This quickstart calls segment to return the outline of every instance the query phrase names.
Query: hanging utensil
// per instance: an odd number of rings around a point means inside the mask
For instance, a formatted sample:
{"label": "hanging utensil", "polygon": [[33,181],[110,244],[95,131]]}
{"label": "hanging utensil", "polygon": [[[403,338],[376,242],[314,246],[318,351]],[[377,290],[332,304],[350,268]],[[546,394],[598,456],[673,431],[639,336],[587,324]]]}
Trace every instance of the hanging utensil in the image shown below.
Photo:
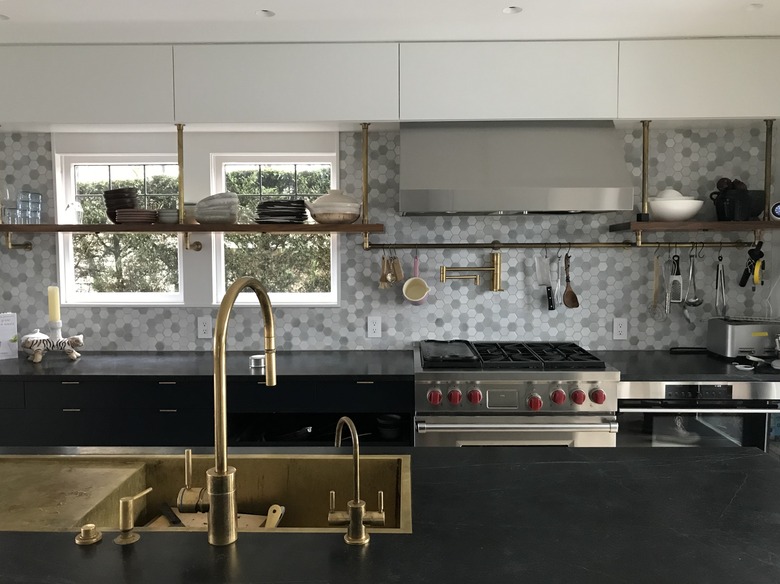
{"label": "hanging utensil", "polygon": [[745,287],[753,275],[755,267],[757,261],[764,257],[764,254],[761,250],[764,241],[758,241],[755,246],[748,251],[748,259],[739,282],[739,287]]}
{"label": "hanging utensil", "polygon": [[538,285],[545,287],[548,310],[555,310],[555,306],[553,294],[550,270],[550,262],[548,257],[539,255],[535,257],[536,278],[537,278]]}
{"label": "hanging utensil", "polygon": [[665,285],[665,295],[664,310],[667,315],[671,314],[672,291],[672,278],[674,270],[674,262],[671,256],[664,262],[663,273]]}
{"label": "hanging utensil", "polygon": [[725,317],[727,313],[727,308],[725,284],[725,269],[723,265],[723,256],[719,255],[716,269],[715,288],[715,311],[718,316]]}
{"label": "hanging utensil", "polygon": [[566,287],[563,294],[563,302],[566,307],[573,308],[579,307],[579,302],[577,297],[571,286],[570,277],[570,255],[567,253],[564,258],[564,263]]}
{"label": "hanging utensil", "polygon": [[667,313],[664,306],[660,301],[660,293],[662,286],[662,271],[660,258],[657,256],[654,257],[653,280],[653,290],[652,301],[650,307],[650,316],[657,321],[665,321],[667,318]]}
{"label": "hanging utensil", "polygon": [[551,273],[555,276],[554,291],[554,300],[556,306],[563,304],[563,287],[561,283],[563,274],[562,273],[563,268],[560,254],[559,253],[551,263]]}
{"label": "hanging utensil", "polygon": [[388,289],[389,285],[387,277],[388,275],[388,263],[387,258],[383,253],[381,260],[380,268],[379,289]]}
{"label": "hanging utensil", "polygon": [[679,303],[683,302],[683,281],[679,264],[680,256],[675,253],[672,257],[672,272],[670,276],[670,299],[672,303]]}

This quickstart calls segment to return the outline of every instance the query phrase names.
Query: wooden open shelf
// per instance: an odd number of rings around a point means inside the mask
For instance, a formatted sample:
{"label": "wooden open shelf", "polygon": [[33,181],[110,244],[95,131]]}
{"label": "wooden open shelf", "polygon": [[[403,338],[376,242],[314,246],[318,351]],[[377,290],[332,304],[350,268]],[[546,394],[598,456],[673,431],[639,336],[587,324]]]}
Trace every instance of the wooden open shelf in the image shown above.
{"label": "wooden open shelf", "polygon": [[780,221],[714,221],[710,222],[692,221],[667,222],[657,221],[649,222],[629,222],[610,225],[609,232],[641,231],[646,232],[668,232],[673,231],[678,232],[701,231],[731,232],[780,229]]}
{"label": "wooden open shelf", "polygon": [[128,223],[126,224],[35,224],[28,225],[20,224],[0,224],[0,233],[9,232],[18,234],[33,233],[210,233],[214,232],[231,233],[264,233],[297,234],[348,233],[384,233],[384,226],[380,224],[365,224],[361,223],[343,224],[163,224],[159,223],[151,224],[140,224]]}

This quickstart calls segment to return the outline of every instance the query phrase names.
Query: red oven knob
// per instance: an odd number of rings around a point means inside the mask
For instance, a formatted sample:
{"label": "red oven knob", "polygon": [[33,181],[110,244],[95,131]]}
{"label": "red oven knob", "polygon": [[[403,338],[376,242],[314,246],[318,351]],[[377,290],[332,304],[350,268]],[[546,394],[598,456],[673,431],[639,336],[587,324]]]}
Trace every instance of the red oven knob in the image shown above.
{"label": "red oven knob", "polygon": [[428,391],[427,396],[428,401],[433,405],[437,406],[441,404],[443,399],[443,393],[438,389],[433,389]]}
{"label": "red oven knob", "polygon": [[467,394],[468,401],[472,404],[478,404],[482,402],[483,396],[482,391],[476,388],[472,388]]}
{"label": "red oven knob", "polygon": [[543,405],[542,398],[537,394],[532,394],[527,401],[528,407],[533,411],[537,411],[541,409]]}
{"label": "red oven knob", "polygon": [[564,404],[566,400],[566,396],[565,392],[561,389],[555,389],[551,394],[551,400],[554,404],[559,405]]}
{"label": "red oven knob", "polygon": [[570,397],[571,401],[577,405],[581,405],[585,402],[586,398],[586,394],[581,390],[577,389],[572,391]]}
{"label": "red oven knob", "polygon": [[448,392],[447,397],[448,401],[453,405],[459,405],[462,400],[462,392],[458,389],[452,389]]}
{"label": "red oven knob", "polygon": [[602,390],[597,388],[590,392],[590,399],[595,403],[600,405],[605,403],[606,399],[606,393]]}

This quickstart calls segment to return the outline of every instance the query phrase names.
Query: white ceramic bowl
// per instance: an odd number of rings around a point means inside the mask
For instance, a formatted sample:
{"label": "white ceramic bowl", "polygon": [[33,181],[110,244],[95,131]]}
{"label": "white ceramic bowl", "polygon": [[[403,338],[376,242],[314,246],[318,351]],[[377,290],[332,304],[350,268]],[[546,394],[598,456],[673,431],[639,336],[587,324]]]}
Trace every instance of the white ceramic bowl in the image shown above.
{"label": "white ceramic bowl", "polygon": [[317,223],[326,224],[344,224],[353,223],[360,217],[360,213],[328,212],[316,213],[318,212],[312,212],[312,217]]}
{"label": "white ceramic bowl", "polygon": [[703,200],[687,198],[662,199],[654,198],[649,198],[648,200],[653,220],[660,221],[684,221],[692,218],[697,214],[704,204]]}
{"label": "white ceramic bowl", "polygon": [[686,198],[679,191],[672,189],[666,189],[659,192],[655,198],[660,199],[673,199]]}

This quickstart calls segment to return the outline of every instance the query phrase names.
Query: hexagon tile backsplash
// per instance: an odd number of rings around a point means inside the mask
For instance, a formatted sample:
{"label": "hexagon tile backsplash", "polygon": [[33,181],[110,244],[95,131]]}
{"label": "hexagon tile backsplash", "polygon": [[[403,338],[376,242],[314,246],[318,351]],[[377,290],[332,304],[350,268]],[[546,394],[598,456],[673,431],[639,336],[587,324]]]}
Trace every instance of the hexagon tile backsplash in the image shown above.
{"label": "hexagon tile backsplash", "polygon": [[[478,286],[466,281],[438,282],[439,266],[489,265],[490,250],[420,250],[421,275],[433,289],[425,304],[416,307],[404,301],[399,284],[385,290],[377,287],[382,250],[363,251],[359,235],[341,235],[341,306],[332,308],[276,308],[277,346],[280,350],[409,349],[413,341],[428,338],[468,338],[478,340],[570,340],[590,349],[667,348],[671,346],[701,346],[705,343],[706,319],[714,315],[714,279],[718,248],[705,248],[698,263],[698,285],[705,303],[694,309],[695,325],[684,320],[680,305],[674,305],[671,317],[662,323],[651,319],[649,308],[652,299],[653,247],[638,249],[571,249],[571,280],[581,308],[547,311],[544,290],[535,282],[534,255],[562,255],[568,249],[553,244],[547,249],[502,251],[504,292],[490,293],[488,276]],[[608,234],[608,224],[630,220],[635,212],[563,216],[537,215],[522,217],[402,217],[397,214],[400,138],[398,131],[370,132],[370,221],[385,224],[385,234],[372,236],[372,243],[393,242],[574,241],[620,241],[622,234]],[[728,128],[662,130],[651,133],[650,193],[669,187],[706,198],[718,177],[740,177],[756,190],[763,184],[763,125]],[[147,351],[210,350],[212,342],[196,339],[196,317],[216,312],[205,308],[64,308],[65,333],[86,332],[86,350],[130,350]],[[18,312],[20,333],[44,326],[47,320],[46,287],[57,280],[55,235],[32,236],[34,251],[0,250],[0,311]],[[53,190],[49,134],[1,133],[0,181],[45,193],[48,203],[44,215],[51,218]],[[780,262],[772,257],[775,246],[767,244],[767,284],[756,291],[736,286],[746,258],[745,250],[722,249],[727,276],[728,304],[732,315],[768,315],[770,292],[780,270]],[[340,186],[349,194],[361,196],[361,133],[340,133]],[[237,309],[231,318],[229,350],[254,350],[262,345],[260,318],[254,309]],[[625,133],[625,162],[640,186],[641,130],[638,126]],[[628,341],[612,341],[612,317],[628,319]],[[382,338],[366,338],[366,316],[382,317]],[[406,249],[396,252],[409,276],[415,254]],[[678,241],[689,236],[702,241],[720,241],[721,234],[677,234]],[[682,272],[687,275],[688,249],[680,249]],[[706,201],[703,219],[714,219],[714,206]],[[777,289],[770,299],[777,313]]]}

